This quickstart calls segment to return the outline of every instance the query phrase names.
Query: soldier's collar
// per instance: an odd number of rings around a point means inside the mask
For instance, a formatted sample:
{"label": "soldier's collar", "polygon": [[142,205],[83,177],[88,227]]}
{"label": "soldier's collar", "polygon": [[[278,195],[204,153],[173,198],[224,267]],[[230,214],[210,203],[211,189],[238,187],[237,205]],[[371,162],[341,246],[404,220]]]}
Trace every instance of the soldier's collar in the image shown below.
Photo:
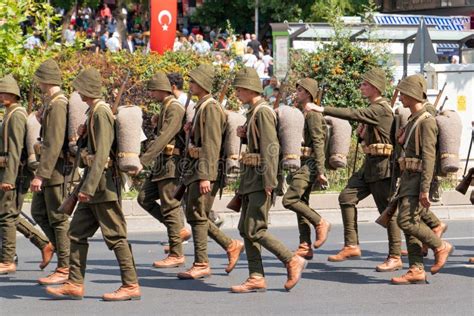
{"label": "soldier's collar", "polygon": [[14,110],[14,109],[19,107],[21,105],[18,103],[15,103],[11,104],[7,109],[6,107],[5,113],[8,114]]}
{"label": "soldier's collar", "polygon": [[173,96],[175,95],[169,95],[171,96],[167,96],[162,102],[163,106],[165,106],[169,104],[169,103],[175,99],[177,99]]}
{"label": "soldier's collar", "polygon": [[206,95],[200,99],[198,101],[195,106],[195,109],[198,109],[201,104],[202,104],[209,99],[213,97],[212,96],[211,94],[208,94]]}
{"label": "soldier's collar", "polygon": [[412,113],[408,119],[408,122],[415,120],[419,117],[424,113],[427,112],[426,108],[424,107],[417,112],[413,114]]}
{"label": "soldier's collar", "polygon": [[47,103],[49,103],[57,97],[57,96],[62,95],[64,94],[62,90],[59,90],[50,97],[46,97],[45,100],[46,98]]}
{"label": "soldier's collar", "polygon": [[252,113],[255,109],[256,108],[263,103],[267,102],[266,101],[263,97],[254,104],[250,106],[248,113]]}

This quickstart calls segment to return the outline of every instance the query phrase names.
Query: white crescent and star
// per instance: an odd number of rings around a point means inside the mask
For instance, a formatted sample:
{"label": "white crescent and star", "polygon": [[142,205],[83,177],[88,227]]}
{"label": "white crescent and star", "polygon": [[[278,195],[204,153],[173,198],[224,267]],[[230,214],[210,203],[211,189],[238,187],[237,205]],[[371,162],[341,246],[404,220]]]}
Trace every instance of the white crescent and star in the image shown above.
{"label": "white crescent and star", "polygon": [[[168,31],[168,28],[172,21],[172,14],[167,10],[163,10],[159,12],[158,17],[158,21],[159,23],[162,27],[163,31]],[[168,24],[163,23],[162,20],[163,17],[168,17],[169,22],[168,23]]]}

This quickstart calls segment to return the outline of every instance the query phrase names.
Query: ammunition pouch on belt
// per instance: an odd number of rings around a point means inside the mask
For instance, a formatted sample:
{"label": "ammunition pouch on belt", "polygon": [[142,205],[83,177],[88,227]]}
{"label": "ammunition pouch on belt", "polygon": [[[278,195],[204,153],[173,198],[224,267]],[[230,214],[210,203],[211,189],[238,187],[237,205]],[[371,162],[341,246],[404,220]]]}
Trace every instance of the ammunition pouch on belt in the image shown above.
{"label": "ammunition pouch on belt", "polygon": [[188,150],[189,156],[194,159],[199,159],[200,155],[201,149],[200,147],[189,147]]}
{"label": "ammunition pouch on belt", "polygon": [[261,161],[260,154],[258,153],[244,153],[242,156],[242,163],[247,166],[251,166],[255,167],[259,165]]}
{"label": "ammunition pouch on belt", "polygon": [[0,155],[0,168],[5,168],[7,166],[8,160],[8,153],[3,153],[1,154]]}
{"label": "ammunition pouch on belt", "polygon": [[175,146],[171,144],[167,144],[164,149],[163,152],[164,155],[170,156],[174,155],[179,156],[181,153],[179,148],[175,148]]}
{"label": "ammunition pouch on belt", "polygon": [[370,155],[375,156],[387,156],[387,157],[391,155],[393,150],[393,146],[390,144],[375,143],[368,146],[369,152]]}
{"label": "ammunition pouch on belt", "polygon": [[237,154],[232,154],[234,155],[230,155],[226,158],[228,159],[237,161],[241,159],[241,158],[242,157]]}
{"label": "ammunition pouch on belt", "polygon": [[417,158],[410,158],[402,157],[398,159],[398,160],[400,168],[401,171],[420,172],[422,172],[422,160]]}
{"label": "ammunition pouch on belt", "polygon": [[[93,154],[89,154],[88,150],[86,149],[82,149],[80,154],[81,156],[82,161],[87,167],[91,167],[95,159],[95,155]],[[106,164],[104,168],[105,170],[113,165],[113,160],[110,159],[108,156]]]}
{"label": "ammunition pouch on belt", "polygon": [[301,147],[301,158],[310,158],[312,156],[313,152],[312,148],[310,147]]}
{"label": "ammunition pouch on belt", "polygon": [[364,154],[371,154],[371,150],[370,150],[369,146],[365,145],[365,144],[364,142],[361,146]]}

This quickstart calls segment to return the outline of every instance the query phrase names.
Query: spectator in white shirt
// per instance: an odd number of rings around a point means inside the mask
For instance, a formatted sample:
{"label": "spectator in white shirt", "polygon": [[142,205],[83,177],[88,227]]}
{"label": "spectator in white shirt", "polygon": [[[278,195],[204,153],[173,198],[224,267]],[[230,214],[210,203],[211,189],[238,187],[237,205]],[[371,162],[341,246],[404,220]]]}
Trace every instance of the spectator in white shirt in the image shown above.
{"label": "spectator in white shirt", "polygon": [[198,34],[197,36],[196,34],[196,41],[193,45],[192,47],[193,51],[194,51],[200,55],[204,55],[209,53],[211,48],[209,43],[208,42],[204,40],[202,35]]}
{"label": "spectator in white shirt", "polygon": [[257,57],[253,54],[253,50],[251,47],[247,47],[246,51],[247,52],[243,55],[242,60],[246,68],[247,67],[254,68],[254,66],[257,61]]}
{"label": "spectator in white shirt", "polygon": [[109,51],[113,53],[121,50],[120,39],[119,41],[120,36],[119,36],[118,32],[114,32],[112,37],[109,38],[106,42],[106,46]]}
{"label": "spectator in white shirt", "polygon": [[65,32],[64,35],[65,43],[70,44],[74,44],[76,35],[76,33],[74,29],[74,25],[70,24],[68,28]]}

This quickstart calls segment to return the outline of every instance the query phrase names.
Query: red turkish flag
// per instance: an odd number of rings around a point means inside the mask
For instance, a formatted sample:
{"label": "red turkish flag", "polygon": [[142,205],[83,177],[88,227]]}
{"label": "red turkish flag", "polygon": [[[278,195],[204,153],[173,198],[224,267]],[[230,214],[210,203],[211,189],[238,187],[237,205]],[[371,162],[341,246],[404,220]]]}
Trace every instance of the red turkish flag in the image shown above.
{"label": "red turkish flag", "polygon": [[150,50],[162,54],[168,50],[172,50],[176,36],[177,14],[177,0],[151,0],[150,4],[151,8],[151,18],[150,41]]}

